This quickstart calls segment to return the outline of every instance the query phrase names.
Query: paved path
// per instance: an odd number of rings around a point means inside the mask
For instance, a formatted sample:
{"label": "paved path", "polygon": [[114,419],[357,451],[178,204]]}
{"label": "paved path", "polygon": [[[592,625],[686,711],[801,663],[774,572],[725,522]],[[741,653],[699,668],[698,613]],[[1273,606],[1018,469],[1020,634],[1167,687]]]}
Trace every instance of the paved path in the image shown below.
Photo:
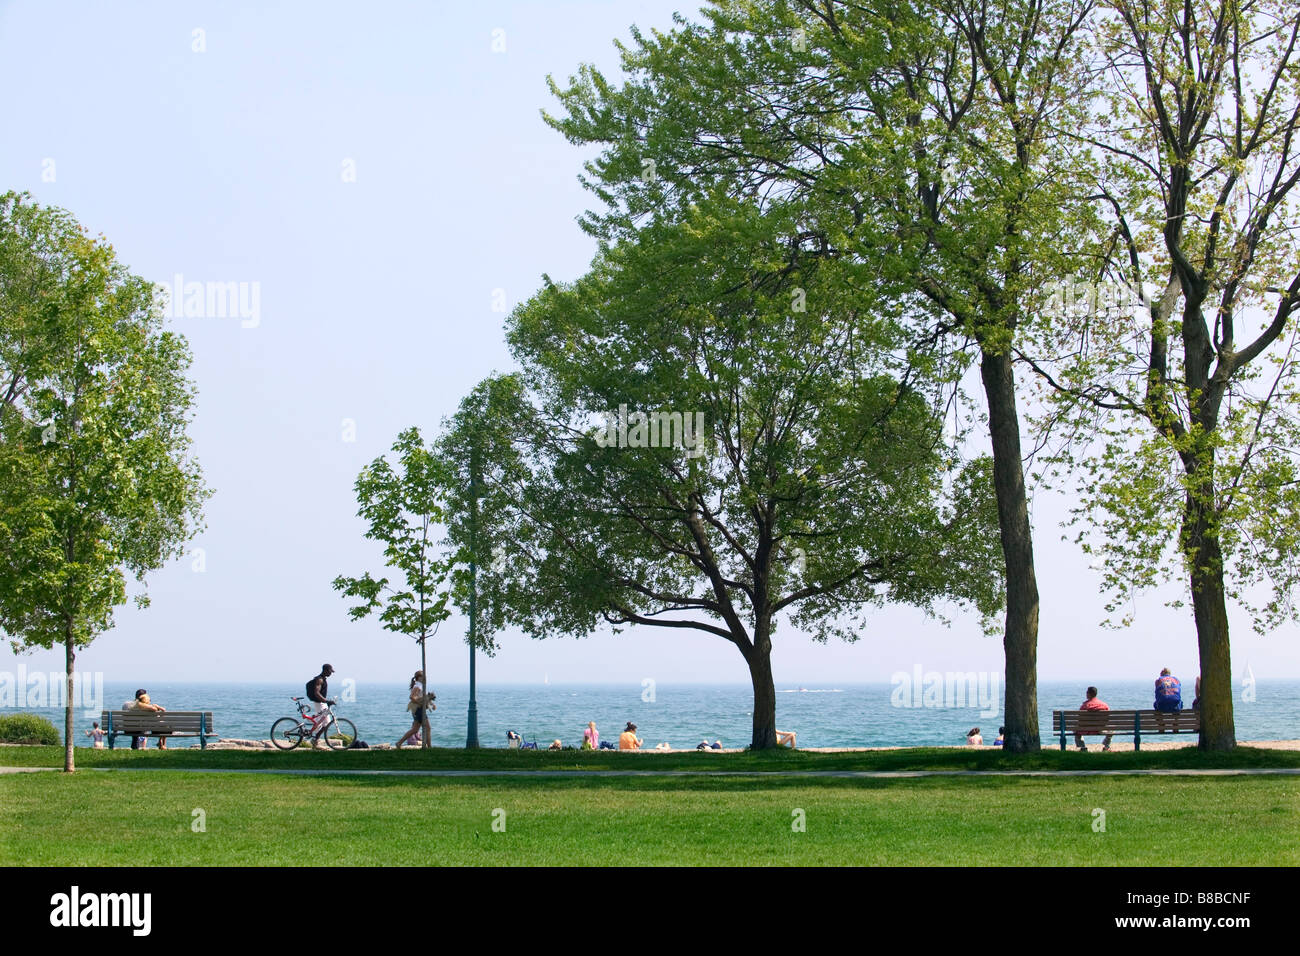
{"label": "paved path", "polygon": [[[1255,776],[1269,775],[1300,776],[1300,768],[1071,770],[972,771],[968,770],[870,771],[832,770],[759,771],[697,770],[399,770],[228,768],[95,767],[87,769],[105,772],[157,772],[255,774],[312,776],[365,776],[463,778],[486,777],[559,778],[640,777],[739,777],[786,778],[899,779],[935,777],[1083,777],[1106,776]],[[57,770],[62,768],[42,767],[0,767],[0,774]]]}

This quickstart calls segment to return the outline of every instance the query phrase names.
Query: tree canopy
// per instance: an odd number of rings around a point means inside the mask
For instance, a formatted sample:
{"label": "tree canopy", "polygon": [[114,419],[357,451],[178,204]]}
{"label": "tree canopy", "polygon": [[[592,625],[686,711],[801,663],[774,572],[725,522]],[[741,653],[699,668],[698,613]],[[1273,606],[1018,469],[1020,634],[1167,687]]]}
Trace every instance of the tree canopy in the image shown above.
{"label": "tree canopy", "polygon": [[151,284],[127,271],[104,238],[90,236],[67,214],[34,206],[25,195],[0,196],[0,379],[5,383],[4,404],[0,406],[0,627],[16,649],[64,645],[67,668],[66,769],[73,770],[73,680],[75,652],[111,627],[114,609],[127,600],[126,575],[143,582],[146,573],[183,554],[184,545],[201,527],[201,504],[208,495],[187,434],[195,392],[186,376],[191,359],[184,339],[165,328]]}
{"label": "tree canopy", "polygon": [[715,195],[693,206],[682,222],[653,223],[600,256],[588,274],[570,285],[550,282],[511,316],[508,339],[523,373],[482,386],[497,398],[501,458],[484,457],[484,482],[498,487],[495,522],[510,529],[509,559],[494,569],[504,618],[536,636],[588,633],[599,625],[689,628],[732,642],[748,663],[755,692],[753,747],[775,745],[775,704],[769,655],[780,615],[816,639],[860,637],[869,608],[896,600],[934,611],[946,600],[969,603],[988,616],[1003,600],[989,462],[958,462],[941,415],[943,358],[911,349],[889,309],[801,231],[798,207],[767,209]]}

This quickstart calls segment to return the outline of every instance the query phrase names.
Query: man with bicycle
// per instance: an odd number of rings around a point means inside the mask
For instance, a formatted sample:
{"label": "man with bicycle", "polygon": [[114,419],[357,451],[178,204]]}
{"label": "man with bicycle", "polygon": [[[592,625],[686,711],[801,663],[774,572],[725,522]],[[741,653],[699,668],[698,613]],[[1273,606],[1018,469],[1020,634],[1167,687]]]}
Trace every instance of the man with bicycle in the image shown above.
{"label": "man with bicycle", "polygon": [[334,669],[327,663],[322,666],[321,673],[307,682],[306,687],[307,698],[315,704],[315,715],[314,720],[318,722],[320,726],[313,738],[313,747],[319,744],[321,735],[329,726],[328,716],[329,707],[335,704],[334,700],[328,698],[328,677],[334,674]]}

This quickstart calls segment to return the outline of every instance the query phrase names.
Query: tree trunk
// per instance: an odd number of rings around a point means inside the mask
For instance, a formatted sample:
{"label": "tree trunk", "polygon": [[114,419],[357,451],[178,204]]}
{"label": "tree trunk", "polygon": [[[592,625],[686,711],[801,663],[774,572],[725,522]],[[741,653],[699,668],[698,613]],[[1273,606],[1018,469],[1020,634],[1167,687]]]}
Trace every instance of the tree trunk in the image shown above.
{"label": "tree trunk", "polygon": [[981,374],[986,394],[994,463],[994,478],[1006,575],[1007,603],[1004,637],[1005,661],[1005,752],[1037,752],[1041,747],[1036,686],[1036,664],[1039,609],[1039,597],[1034,566],[1032,533],[1029,520],[1023,468],[1013,365],[1009,353],[981,352]]}
{"label": "tree trunk", "polygon": [[65,626],[66,683],[65,690],[65,772],[74,772],[74,677],[75,651],[72,625],[68,622]]}
{"label": "tree trunk", "polygon": [[1194,614],[1197,631],[1201,677],[1199,709],[1200,719],[1199,748],[1211,751],[1229,751],[1236,747],[1233,707],[1229,626],[1227,615],[1221,547],[1217,531],[1213,530],[1208,512],[1213,498],[1212,489],[1189,494],[1186,505],[1186,525],[1190,530],[1187,540],[1192,566],[1190,577]]}
{"label": "tree trunk", "polygon": [[746,652],[745,657],[749,666],[754,695],[751,749],[757,750],[777,747],[775,721],[775,692],[770,657],[771,648],[770,639],[759,637],[754,646]]}

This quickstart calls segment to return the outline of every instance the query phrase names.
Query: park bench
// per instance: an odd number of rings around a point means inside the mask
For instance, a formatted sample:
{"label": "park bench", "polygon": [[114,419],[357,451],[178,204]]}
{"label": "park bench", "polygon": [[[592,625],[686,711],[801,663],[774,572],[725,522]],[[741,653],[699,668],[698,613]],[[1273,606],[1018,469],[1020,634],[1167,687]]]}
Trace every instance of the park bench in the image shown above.
{"label": "park bench", "polygon": [[114,749],[115,737],[121,735],[132,737],[199,737],[201,748],[206,749],[207,739],[215,739],[212,712],[195,712],[167,711],[162,713],[138,710],[102,711],[100,726],[108,738],[110,749]]}
{"label": "park bench", "polygon": [[1142,734],[1183,733],[1199,733],[1199,713],[1194,710],[1166,713],[1149,710],[1111,710],[1107,711],[1087,710],[1053,711],[1053,734],[1059,735],[1060,749],[1066,750],[1067,736],[1133,735],[1136,750],[1140,750]]}

